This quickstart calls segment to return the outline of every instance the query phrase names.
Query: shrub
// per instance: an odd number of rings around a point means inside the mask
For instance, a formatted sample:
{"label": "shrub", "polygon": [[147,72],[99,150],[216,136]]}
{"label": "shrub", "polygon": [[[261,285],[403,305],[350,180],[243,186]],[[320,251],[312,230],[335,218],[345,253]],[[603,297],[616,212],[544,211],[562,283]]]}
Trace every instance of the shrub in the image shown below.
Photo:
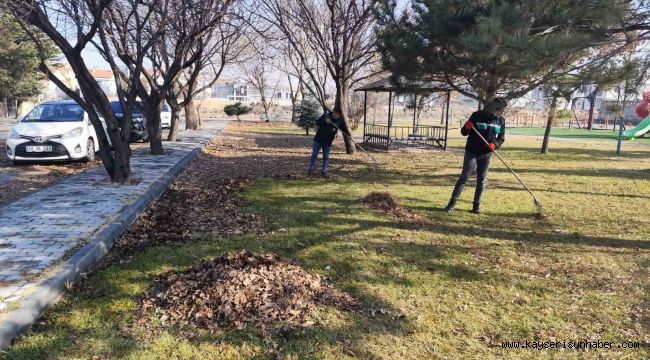
{"label": "shrub", "polygon": [[225,106],[224,108],[224,112],[229,116],[235,116],[237,117],[237,121],[240,121],[240,116],[243,115],[250,113],[253,109],[253,108],[242,104],[241,102],[237,102],[237,103],[230,105]]}

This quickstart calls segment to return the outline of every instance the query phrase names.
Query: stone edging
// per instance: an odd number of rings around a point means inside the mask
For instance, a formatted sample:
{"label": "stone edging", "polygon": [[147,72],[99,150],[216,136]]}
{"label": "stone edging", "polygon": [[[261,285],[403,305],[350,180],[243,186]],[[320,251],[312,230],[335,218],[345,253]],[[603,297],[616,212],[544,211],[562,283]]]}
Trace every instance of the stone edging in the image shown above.
{"label": "stone edging", "polygon": [[66,285],[74,284],[80,274],[85,273],[92,269],[99,261],[112,247],[115,240],[134,222],[138,215],[160,196],[189,163],[197,157],[202,148],[196,148],[184,157],[163,176],[151,185],[148,190],[131,205],[122,210],[119,216],[102,228],[91,241],[67,260],[62,270],[39,285],[35,292],[22,300],[19,308],[10,312],[6,318],[0,323],[0,349],[4,349],[10,346],[13,340],[34,323],[48,307],[54,304],[66,291]]}

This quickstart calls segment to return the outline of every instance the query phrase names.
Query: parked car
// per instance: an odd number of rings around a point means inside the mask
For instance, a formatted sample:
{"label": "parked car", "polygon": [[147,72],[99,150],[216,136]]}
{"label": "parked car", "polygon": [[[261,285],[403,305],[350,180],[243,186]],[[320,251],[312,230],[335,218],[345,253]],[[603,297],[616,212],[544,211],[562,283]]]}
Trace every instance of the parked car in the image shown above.
{"label": "parked car", "polygon": [[[142,104],[140,101],[134,110],[132,117],[132,122],[131,124],[129,141],[132,142],[142,141],[144,142],[148,141],[148,133],[146,127],[146,122],[147,120],[141,110]],[[119,101],[112,101],[111,104],[113,112],[118,122],[121,124],[123,121],[124,116],[121,104]]]}
{"label": "parked car", "polygon": [[161,126],[163,129],[167,129],[171,128],[171,112],[170,107],[166,104],[164,104],[163,107],[161,114]]}
{"label": "parked car", "polygon": [[48,102],[38,105],[27,115],[18,122],[9,132],[6,143],[6,150],[8,158],[13,162],[40,161],[53,161],[80,160],[93,161],[99,148],[99,144],[95,130],[88,117],[87,113],[74,100]]}

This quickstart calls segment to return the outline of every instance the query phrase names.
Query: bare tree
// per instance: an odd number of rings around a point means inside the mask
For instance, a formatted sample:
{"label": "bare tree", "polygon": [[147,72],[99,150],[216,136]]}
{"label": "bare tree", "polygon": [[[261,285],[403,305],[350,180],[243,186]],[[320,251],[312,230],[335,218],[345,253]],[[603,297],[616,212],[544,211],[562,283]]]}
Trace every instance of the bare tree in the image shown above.
{"label": "bare tree", "polygon": [[281,48],[283,56],[283,63],[280,70],[286,74],[288,83],[290,89],[292,106],[292,111],[291,122],[296,124],[298,113],[298,105],[299,107],[298,99],[304,97],[304,75],[305,77],[304,65],[296,58],[294,49],[287,43],[284,41]]}
{"label": "bare tree", "polygon": [[107,8],[99,33],[99,41],[92,40],[97,50],[110,65],[116,80],[117,94],[121,104],[122,112],[121,134],[123,138],[128,139],[131,126],[133,113],[138,105],[137,100],[142,83],[144,64],[147,55],[164,34],[165,28],[161,27],[153,28],[150,20],[162,0],[147,0],[143,1],[131,0],[113,0]]}
{"label": "bare tree", "polygon": [[275,96],[280,83],[280,79],[272,79],[272,72],[275,66],[272,66],[270,57],[266,55],[266,51],[258,48],[254,51],[255,55],[244,64],[242,64],[242,69],[249,83],[260,95],[260,102],[264,111],[265,122],[270,122],[270,113],[274,105]]}
{"label": "bare tree", "polygon": [[240,9],[235,7],[226,13],[224,17],[214,29],[208,33],[205,40],[197,50],[199,53],[198,60],[182,73],[169,93],[168,102],[172,111],[172,124],[168,139],[170,141],[175,141],[178,130],[179,111],[185,108],[186,129],[193,130],[197,129],[199,125],[195,114],[194,98],[199,94],[212,88],[219,79],[224,69],[227,65],[235,63],[240,59],[242,54],[249,46],[250,42],[245,35],[248,21],[241,13]]}
{"label": "bare tree", "polygon": [[[130,160],[131,150],[127,139],[123,136],[118,122],[114,115],[108,98],[90,72],[81,54],[101,30],[103,18],[112,0],[0,0],[0,6],[13,15],[23,24],[25,29],[37,43],[41,57],[40,68],[54,84],[80,105],[88,114],[98,136],[100,155],[104,166],[112,182],[128,183],[130,176]],[[46,48],[39,41],[39,37],[30,30],[31,26],[39,30],[49,38],[60,51],[72,69],[78,81],[81,96],[69,87],[50,70],[45,55]],[[106,125],[106,132],[104,129],[103,120]]]}
{"label": "bare tree", "polygon": [[[257,13],[261,20],[275,26],[282,34],[285,40],[296,50],[296,54],[304,65],[305,71],[311,80],[306,86],[325,107],[326,89],[322,82],[322,77],[317,73],[318,68],[313,67],[314,60],[307,57],[314,54],[322,65],[326,67],[336,91],[335,106],[341,108],[347,121],[348,115],[348,99],[353,85],[371,75],[358,76],[370,65],[377,60],[376,53],[377,40],[373,27],[375,23],[374,10],[377,0],[266,0],[256,4]],[[352,141],[346,137],[345,140],[347,153],[351,153],[355,150]]]}
{"label": "bare tree", "polygon": [[143,102],[144,111],[147,118],[147,126],[152,154],[163,154],[161,134],[160,116],[166,99],[176,84],[179,76],[202,58],[205,54],[203,50],[211,32],[220,24],[233,0],[204,0],[200,1],[190,0],[163,0],[152,18],[151,32],[155,32],[160,28],[165,28],[164,32],[149,54],[148,60],[152,63],[152,70],[143,73],[147,85],[139,87],[139,95]]}

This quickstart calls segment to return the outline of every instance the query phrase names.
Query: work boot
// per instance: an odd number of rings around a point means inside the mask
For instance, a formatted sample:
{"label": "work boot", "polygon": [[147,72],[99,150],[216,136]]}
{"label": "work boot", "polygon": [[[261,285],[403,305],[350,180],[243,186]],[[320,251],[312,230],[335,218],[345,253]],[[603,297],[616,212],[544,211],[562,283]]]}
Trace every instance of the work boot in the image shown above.
{"label": "work boot", "polygon": [[308,170],[307,175],[308,177],[313,175],[314,168],[313,167],[309,167]]}
{"label": "work boot", "polygon": [[326,172],[321,172],[321,176],[326,179],[328,178],[328,173]]}
{"label": "work boot", "polygon": [[481,214],[480,205],[479,203],[475,203],[473,204],[473,208],[471,212],[471,213],[476,214]]}
{"label": "work boot", "polygon": [[455,208],[456,204],[456,200],[451,199],[446,208],[444,210],[446,213],[451,214]]}

